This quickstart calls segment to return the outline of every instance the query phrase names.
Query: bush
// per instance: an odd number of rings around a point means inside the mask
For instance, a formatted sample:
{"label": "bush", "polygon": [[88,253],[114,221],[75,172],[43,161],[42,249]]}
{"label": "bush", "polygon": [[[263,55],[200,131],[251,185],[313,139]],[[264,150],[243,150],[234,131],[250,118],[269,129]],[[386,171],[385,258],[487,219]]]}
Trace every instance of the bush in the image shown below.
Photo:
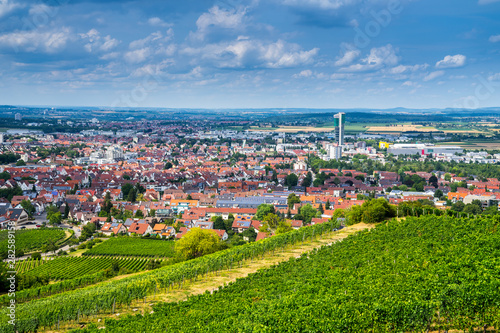
{"label": "bush", "polygon": [[37,252],[35,254],[34,252],[31,256],[32,259],[35,260],[41,260],[42,256],[41,258],[41,253]]}

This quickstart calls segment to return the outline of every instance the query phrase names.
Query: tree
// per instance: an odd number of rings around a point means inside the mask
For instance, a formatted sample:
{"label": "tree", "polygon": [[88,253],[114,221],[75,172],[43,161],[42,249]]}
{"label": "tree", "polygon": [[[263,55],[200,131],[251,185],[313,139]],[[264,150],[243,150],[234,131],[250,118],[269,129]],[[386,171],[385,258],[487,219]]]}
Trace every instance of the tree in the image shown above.
{"label": "tree", "polygon": [[275,209],[273,205],[271,204],[262,204],[257,207],[256,219],[261,221],[269,214],[275,213]]}
{"label": "tree", "polygon": [[354,178],[357,180],[359,180],[363,182],[365,181],[365,177],[362,175],[356,175]]}
{"label": "tree", "polygon": [[11,175],[6,171],[4,171],[0,173],[0,179],[2,179],[7,180],[11,178]]}
{"label": "tree", "polygon": [[34,216],[33,215],[36,211],[35,207],[34,207],[30,201],[25,199],[26,200],[22,200],[20,204],[21,204],[22,208],[26,211],[30,218]]}
{"label": "tree", "polygon": [[38,252],[34,252],[36,253],[32,253],[31,258],[33,260],[41,260],[41,258],[42,258],[40,253]]}
{"label": "tree", "polygon": [[257,234],[257,233],[253,227],[251,227],[241,233],[242,236],[248,238],[249,243],[250,242],[254,242],[256,240]]}
{"label": "tree", "polygon": [[68,203],[66,203],[65,208],[64,215],[64,219],[67,219],[69,217],[70,211],[70,207]]}
{"label": "tree", "polygon": [[294,193],[290,193],[287,199],[287,201],[288,207],[291,208],[295,205],[293,204],[299,203],[301,202],[300,197],[299,197]]}
{"label": "tree", "polygon": [[312,218],[316,217],[317,212],[318,211],[309,204],[306,205],[302,206],[299,211],[299,214],[304,225],[307,225],[311,223]]}
{"label": "tree", "polygon": [[463,213],[474,215],[477,215],[482,213],[482,207],[477,205],[473,203],[469,203],[471,204],[466,204],[463,210]]}
{"label": "tree", "polygon": [[129,193],[133,188],[134,186],[132,184],[128,183],[125,183],[121,188],[122,193],[123,197],[123,198],[127,198]]}
{"label": "tree", "polygon": [[131,178],[129,175],[125,174],[124,174],[122,178],[125,180],[130,180]]}
{"label": "tree", "polygon": [[396,208],[388,203],[383,197],[379,199],[373,199],[365,202],[360,206],[352,206],[346,214],[347,219],[349,225],[355,224],[360,222],[371,223],[376,223],[381,222],[388,218],[395,217],[396,215]]}
{"label": "tree", "polygon": [[20,159],[20,161],[19,159],[16,163],[16,166],[24,166],[26,165],[25,161]]}
{"label": "tree", "polygon": [[173,166],[174,165],[170,162],[166,162],[165,165],[164,169],[167,170],[167,169],[171,169]]}
{"label": "tree", "polygon": [[46,252],[51,252],[55,253],[55,251],[59,248],[56,245],[55,241],[52,239],[48,239],[46,243],[43,247],[43,251]]}
{"label": "tree", "polygon": [[462,212],[464,210],[465,206],[465,205],[462,201],[458,201],[451,206],[451,210],[455,211],[456,212]]}
{"label": "tree", "polygon": [[306,175],[306,176],[303,180],[301,185],[304,187],[310,187],[312,183],[312,173],[309,171]]}
{"label": "tree", "polygon": [[289,188],[292,187],[297,186],[298,182],[298,177],[296,174],[292,173],[288,175],[287,175],[285,179],[285,185],[289,187]]}
{"label": "tree", "polygon": [[443,192],[439,189],[437,189],[434,194],[434,197],[437,198],[441,198],[443,196]]}
{"label": "tree", "polygon": [[176,242],[175,246],[175,250],[178,256],[186,259],[190,259],[195,258],[215,252],[223,248],[219,237],[213,230],[197,228],[193,228],[184,235],[181,239]]}
{"label": "tree", "polygon": [[320,204],[318,208],[318,210],[322,215],[324,213],[324,209],[322,204]]}
{"label": "tree", "polygon": [[273,213],[268,213],[263,220],[264,225],[265,224],[267,224],[268,227],[272,229],[276,229],[277,228],[279,224],[281,219],[280,220],[279,216]]}
{"label": "tree", "polygon": [[138,209],[136,212],[134,217],[137,218],[144,218],[144,214],[142,210]]}
{"label": "tree", "polygon": [[136,202],[136,189],[134,188],[130,190],[127,197],[127,201],[132,202]]}
{"label": "tree", "polygon": [[223,218],[220,216],[216,216],[212,218],[213,223],[214,221],[213,229],[221,230],[225,230],[226,228]]}
{"label": "tree", "polygon": [[50,217],[48,215],[49,223],[52,225],[57,225],[61,223],[62,221],[62,216],[60,212],[56,212],[58,213],[51,214]]}
{"label": "tree", "polygon": [[291,223],[285,220],[281,220],[278,225],[275,232],[276,235],[282,234],[293,230]]}
{"label": "tree", "polygon": [[187,198],[185,199],[188,200],[193,200],[192,196],[190,195],[192,194],[188,194]]}

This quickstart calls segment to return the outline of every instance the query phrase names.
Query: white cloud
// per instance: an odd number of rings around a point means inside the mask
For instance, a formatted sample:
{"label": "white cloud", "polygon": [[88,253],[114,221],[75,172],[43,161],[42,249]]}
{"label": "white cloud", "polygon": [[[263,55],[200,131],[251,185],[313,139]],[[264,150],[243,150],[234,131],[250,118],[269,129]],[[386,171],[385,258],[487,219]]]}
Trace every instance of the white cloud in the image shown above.
{"label": "white cloud", "polygon": [[342,66],[346,66],[352,64],[353,61],[360,56],[361,52],[358,50],[349,50],[344,53],[343,57],[342,57],[335,62],[335,66],[341,67]]}
{"label": "white cloud", "polygon": [[139,49],[132,51],[130,51],[125,54],[125,60],[131,63],[140,63],[144,61],[151,55],[151,51],[150,48],[141,48],[143,49]]}
{"label": "white cloud", "polygon": [[494,74],[488,77],[488,80],[491,81],[500,81],[500,73],[495,73],[497,74]]}
{"label": "white cloud", "polygon": [[79,34],[80,38],[87,41],[84,47],[86,51],[90,53],[99,51],[104,52],[108,52],[115,48],[120,42],[108,35],[102,38],[98,30],[94,29],[90,29],[87,33]]}
{"label": "white cloud", "polygon": [[8,0],[0,0],[0,17],[1,17],[7,14],[13,10],[17,8],[21,7],[21,5],[14,3],[13,3]]}
{"label": "white cloud", "polygon": [[366,58],[362,59],[360,63],[351,65],[347,67],[341,68],[340,71],[349,72],[361,72],[381,69],[386,66],[394,66],[398,64],[399,58],[396,54],[396,49],[393,48],[391,44],[382,47],[376,48],[372,48]]}
{"label": "white cloud", "polygon": [[224,42],[216,44],[209,44],[200,48],[187,47],[181,53],[193,56],[198,56],[210,62],[217,67],[222,68],[290,68],[311,63],[320,49],[314,48],[308,51],[303,51],[299,45],[279,40],[272,43],[267,43],[259,40],[243,39],[238,39],[231,42]]}
{"label": "white cloud", "polygon": [[125,58],[128,62],[135,63],[139,63],[144,61],[151,56],[156,55],[162,57],[167,56],[171,56],[175,53],[176,49],[176,45],[172,44],[169,44],[169,42],[172,38],[174,34],[173,29],[169,28],[164,35],[161,31],[154,32],[145,38],[133,41],[129,45],[130,51],[125,54]]}
{"label": "white cloud", "polygon": [[307,78],[312,76],[313,74],[314,73],[310,70],[304,70],[299,73],[294,75],[293,77],[296,78]]}
{"label": "white cloud", "polygon": [[326,10],[335,10],[347,5],[351,5],[360,2],[357,0],[283,0],[283,4],[291,6],[314,7]]}
{"label": "white cloud", "polygon": [[164,21],[158,17],[153,17],[148,20],[148,24],[152,26],[166,27],[170,27],[174,24],[168,23]]}
{"label": "white cloud", "polygon": [[436,68],[455,68],[464,66],[466,61],[466,56],[459,54],[453,56],[449,55],[445,56],[443,60],[438,61],[436,64]]}
{"label": "white cloud", "polygon": [[0,36],[0,46],[11,47],[16,51],[51,53],[56,53],[63,49],[72,36],[68,28],[64,27],[57,31],[19,31],[6,34]]}
{"label": "white cloud", "polygon": [[445,72],[443,71],[435,71],[430,73],[426,76],[425,76],[423,80],[425,81],[429,81],[434,80],[434,79],[439,77],[445,74]]}
{"label": "white cloud", "polygon": [[330,79],[335,80],[343,80],[349,78],[353,76],[352,74],[340,73],[333,73],[330,77]]}
{"label": "white cloud", "polygon": [[198,40],[203,40],[206,35],[211,27],[218,27],[226,29],[234,30],[241,29],[244,25],[243,20],[246,13],[246,8],[233,9],[229,10],[222,9],[217,6],[213,6],[215,7],[210,8],[208,12],[201,15],[198,19],[196,23],[197,27],[197,31],[191,34],[191,37]]}
{"label": "white cloud", "polygon": [[164,74],[165,74],[165,69],[166,69],[173,64],[173,60],[164,60],[157,64],[147,64],[133,71],[132,76],[136,77],[153,76],[160,76]]}
{"label": "white cloud", "polygon": [[392,68],[388,71],[392,74],[401,74],[409,72],[414,72],[419,70],[423,70],[427,69],[429,65],[427,64],[423,64],[421,65],[415,65],[411,66],[400,65]]}
{"label": "white cloud", "polygon": [[489,41],[493,43],[499,42],[500,40],[500,35],[492,35],[491,37],[490,35]]}
{"label": "white cloud", "polygon": [[144,47],[153,45],[158,46],[158,44],[162,44],[167,42],[171,40],[173,36],[173,30],[174,29],[170,28],[166,31],[165,37],[161,31],[159,31],[155,32],[146,37],[146,38],[133,41],[129,44],[129,48],[132,49],[144,48]]}

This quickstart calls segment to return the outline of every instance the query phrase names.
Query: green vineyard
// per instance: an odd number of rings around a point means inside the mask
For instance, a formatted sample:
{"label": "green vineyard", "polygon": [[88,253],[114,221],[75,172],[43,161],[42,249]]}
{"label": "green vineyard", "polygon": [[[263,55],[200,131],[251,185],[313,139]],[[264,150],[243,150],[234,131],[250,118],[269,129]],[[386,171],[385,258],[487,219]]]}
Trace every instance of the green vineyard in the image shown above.
{"label": "green vineyard", "polygon": [[155,294],[160,289],[166,290],[181,285],[187,279],[194,280],[201,276],[234,267],[243,261],[265,256],[269,252],[279,251],[287,246],[310,238],[319,237],[324,233],[333,231],[338,225],[332,222],[306,227],[259,241],[236,247],[198,258],[117,280],[105,282],[96,285],[70,291],[20,304],[16,306],[16,323],[15,328],[7,323],[8,318],[6,308],[0,312],[0,332],[34,332],[43,327],[53,327],[60,321],[76,320],[81,316],[88,316],[99,313],[111,311],[115,305],[129,305],[133,300],[142,299],[146,296]]}
{"label": "green vineyard", "polygon": [[85,252],[84,255],[99,256],[128,256],[151,257],[173,257],[175,253],[174,248],[174,241],[153,240],[128,237],[119,237],[117,238],[112,238],[95,246],[91,249]]}
{"label": "green vineyard", "polygon": [[15,269],[18,275],[19,274],[24,273],[37,267],[47,262],[43,257],[41,260],[35,260],[30,258],[28,259],[23,260],[19,261],[16,261],[15,265]]}
{"label": "green vineyard", "polygon": [[[55,243],[65,237],[65,233],[62,229],[50,228],[43,228],[41,229],[21,230],[17,230],[15,233],[16,238],[15,239],[16,250],[21,250],[25,252],[28,252],[42,249],[43,246],[48,244],[50,240]],[[8,230],[0,231],[0,253],[6,253],[7,249],[8,241]]]}
{"label": "green vineyard", "polygon": [[183,302],[158,304],[152,314],[129,316],[119,320],[106,320],[104,331],[93,325],[83,332],[280,332],[433,332],[488,330],[500,328],[500,218],[457,219],[449,217],[410,218],[401,222],[393,221],[339,242],[250,275],[214,292],[192,297]]}
{"label": "green vineyard", "polygon": [[119,267],[132,272],[137,272],[144,269],[148,260],[146,259],[125,259],[81,257],[61,257],[52,260],[48,260],[43,264],[24,272],[25,275],[30,275],[39,277],[44,276],[48,277],[52,280],[60,280],[71,279],[85,275],[93,274],[111,268],[113,262],[117,262]]}

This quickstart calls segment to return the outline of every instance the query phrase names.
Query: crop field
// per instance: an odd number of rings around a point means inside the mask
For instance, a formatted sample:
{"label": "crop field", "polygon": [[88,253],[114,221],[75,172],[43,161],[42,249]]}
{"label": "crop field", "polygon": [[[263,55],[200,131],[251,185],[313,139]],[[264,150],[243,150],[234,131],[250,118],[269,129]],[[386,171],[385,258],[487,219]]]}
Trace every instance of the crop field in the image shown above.
{"label": "crop field", "polygon": [[415,125],[407,124],[401,124],[403,125],[377,126],[370,126],[367,128],[367,132],[376,133],[392,133],[411,132],[409,131],[416,132],[436,132],[440,130],[430,126]]}
{"label": "crop field", "polygon": [[123,256],[146,257],[174,257],[174,241],[154,240],[126,237],[119,237],[117,238],[111,238],[108,240],[95,246],[81,255],[86,256]]}
{"label": "crop field", "polygon": [[[19,230],[15,232],[16,238],[16,250],[23,250],[24,252],[28,252],[36,250],[40,250],[43,246],[49,243],[49,240],[56,242],[64,238],[66,234],[62,229],[48,228],[47,229],[41,228],[43,229]],[[0,232],[0,252],[3,252],[7,250],[8,240],[8,232],[9,231],[5,230]]]}
{"label": "crop field", "polygon": [[38,276],[47,276],[52,280],[60,280],[71,279],[103,271],[111,268],[113,262],[117,262],[120,268],[124,268],[132,272],[137,272],[145,269],[146,264],[149,259],[116,259],[108,257],[105,258],[101,257],[97,258],[89,257],[61,257],[51,260],[43,261],[43,264],[40,264],[34,268],[24,272],[25,275]]}
{"label": "crop field", "polygon": [[461,146],[466,149],[482,149],[491,150],[500,149],[500,141],[486,140],[482,141],[478,140],[478,141],[456,142],[442,142],[435,144],[439,146],[445,145],[443,146],[452,145],[456,145]]}

